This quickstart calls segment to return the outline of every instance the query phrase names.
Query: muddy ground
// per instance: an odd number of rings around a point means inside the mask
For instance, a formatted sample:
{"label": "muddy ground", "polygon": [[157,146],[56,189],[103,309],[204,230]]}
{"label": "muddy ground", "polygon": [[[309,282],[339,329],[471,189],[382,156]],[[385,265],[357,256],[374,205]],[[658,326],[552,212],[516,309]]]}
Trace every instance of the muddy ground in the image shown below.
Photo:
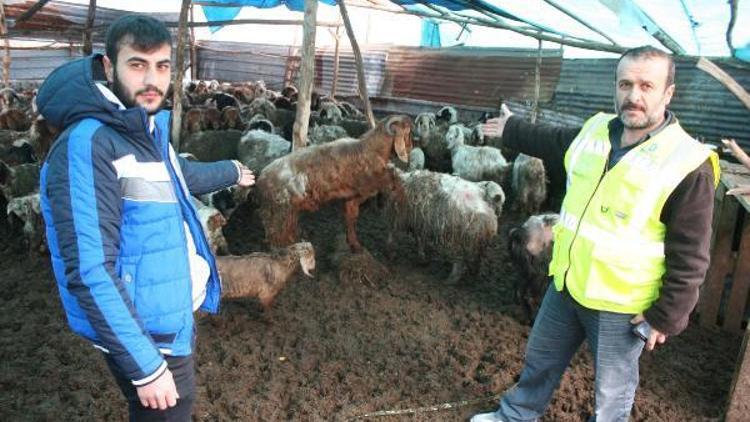
{"label": "muddy ground", "polygon": [[[388,261],[385,252],[385,226],[372,204],[364,209],[359,226],[360,239],[375,257],[389,268],[391,275],[376,287],[339,280],[330,259],[335,236],[343,230],[338,208],[329,208],[303,218],[303,235],[317,248],[318,268],[315,280],[295,278],[279,296],[270,315],[264,315],[255,299],[226,302],[219,315],[203,317],[198,324],[198,400],[195,410],[195,421],[338,421],[382,410],[408,409],[462,401],[472,401],[456,409],[366,419],[389,421],[463,421],[475,412],[494,408],[494,396],[513,383],[520,371],[529,330],[520,307],[514,303],[512,289],[516,274],[508,261],[503,235],[499,235],[476,278],[452,286],[444,281],[451,267],[437,256],[421,263],[409,238],[399,237],[397,258]],[[48,257],[31,255],[21,250],[19,236],[0,217],[0,421],[125,420],[127,409],[98,352],[68,330],[53,280]],[[655,352],[642,356],[641,382],[633,412],[633,421],[705,421],[719,418],[724,407],[740,342],[740,338],[690,325],[687,331]],[[593,365],[586,350],[581,351],[564,377],[544,421],[582,421],[592,410]],[[263,249],[262,229],[252,205],[241,206],[225,230],[233,254]],[[501,233],[520,220],[519,216],[504,216]]]}

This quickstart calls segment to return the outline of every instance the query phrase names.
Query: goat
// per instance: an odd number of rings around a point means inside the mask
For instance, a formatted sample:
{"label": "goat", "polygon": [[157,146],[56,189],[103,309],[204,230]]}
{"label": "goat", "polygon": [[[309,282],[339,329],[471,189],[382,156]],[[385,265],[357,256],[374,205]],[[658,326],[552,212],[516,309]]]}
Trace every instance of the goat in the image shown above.
{"label": "goat", "polygon": [[315,268],[315,250],[310,242],[300,242],[270,253],[257,252],[246,255],[234,256],[216,256],[216,263],[222,282],[222,299],[228,299],[246,297],[257,297],[266,312],[269,311],[274,299],[291,278],[300,270],[308,277],[312,277],[311,273]]}
{"label": "goat", "polygon": [[310,146],[294,151],[290,154],[274,161],[263,170],[256,184],[261,200],[260,213],[268,240],[272,246],[284,246],[293,243],[297,237],[298,214],[302,211],[315,211],[325,204],[334,200],[344,200],[344,214],[347,231],[347,243],[354,253],[363,251],[355,230],[360,204],[378,193],[398,189],[397,176],[388,162],[394,150],[400,161],[408,162],[408,156],[412,148],[411,140],[412,122],[408,116],[392,116],[385,119],[359,139],[344,138],[326,144]]}

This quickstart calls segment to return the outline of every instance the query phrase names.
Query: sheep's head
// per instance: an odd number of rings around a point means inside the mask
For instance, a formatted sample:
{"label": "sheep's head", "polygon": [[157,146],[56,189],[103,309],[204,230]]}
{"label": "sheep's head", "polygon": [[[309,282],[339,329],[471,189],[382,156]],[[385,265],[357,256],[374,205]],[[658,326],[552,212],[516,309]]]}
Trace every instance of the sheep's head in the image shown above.
{"label": "sheep's head", "polygon": [[450,106],[443,106],[436,114],[436,120],[442,122],[446,123],[450,125],[454,124],[458,122],[458,118],[457,111],[454,107]]}
{"label": "sheep's head", "polygon": [[464,144],[464,134],[462,128],[458,125],[451,125],[445,135],[445,139],[448,150],[452,150],[457,147]]}
{"label": "sheep's head", "polygon": [[491,181],[485,181],[477,183],[482,189],[484,193],[484,198],[492,207],[495,213],[498,218],[502,215],[502,211],[506,197],[505,193],[500,185]]}
{"label": "sheep's head", "polygon": [[257,114],[253,116],[248,124],[248,130],[260,130],[269,133],[274,133],[273,123],[267,119],[261,114]]}
{"label": "sheep's head", "polygon": [[408,157],[412,149],[412,141],[411,137],[412,127],[412,121],[408,116],[400,115],[392,116],[385,121],[385,128],[386,134],[393,137],[393,147],[399,159],[404,163],[408,163]]}
{"label": "sheep's head", "polygon": [[316,263],[315,260],[315,252],[313,246],[310,242],[299,242],[288,247],[289,252],[294,256],[296,256],[299,260],[302,271],[305,275],[312,278],[313,276],[310,272],[314,272]]}
{"label": "sheep's head", "polygon": [[293,95],[297,94],[298,92],[297,88],[292,85],[287,85],[289,86],[284,87],[281,92],[281,95],[289,99],[291,99]]}
{"label": "sheep's head", "polygon": [[423,138],[427,136],[436,126],[435,115],[432,113],[420,113],[415,119],[415,133],[418,137]]}
{"label": "sheep's head", "polygon": [[557,223],[559,217],[555,214],[544,214],[542,215],[536,215],[529,217],[522,227],[527,232],[526,249],[531,255],[538,256],[543,252],[550,248],[553,240],[552,226]]}
{"label": "sheep's head", "polygon": [[321,120],[334,124],[338,124],[343,118],[343,114],[340,108],[335,104],[331,102],[327,102],[321,105],[320,116]]}

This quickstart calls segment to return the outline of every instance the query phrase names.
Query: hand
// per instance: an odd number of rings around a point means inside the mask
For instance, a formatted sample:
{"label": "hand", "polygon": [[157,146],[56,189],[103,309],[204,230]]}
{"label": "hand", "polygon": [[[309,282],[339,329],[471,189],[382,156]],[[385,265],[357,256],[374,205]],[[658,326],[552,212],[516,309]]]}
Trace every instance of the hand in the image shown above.
{"label": "hand", "polygon": [[726,195],[731,195],[735,196],[748,195],[750,194],[750,185],[746,185],[742,186],[739,186],[731,189],[726,192]]}
{"label": "hand", "polygon": [[255,183],[255,176],[252,171],[243,164],[240,163],[239,166],[241,174],[238,184],[239,186],[246,187],[253,186]]}
{"label": "hand", "polygon": [[[668,336],[664,334],[656,329],[652,325],[651,330],[649,337],[646,342],[646,350],[651,351],[655,349],[656,344],[664,344]],[[634,325],[638,324],[643,321],[645,321],[643,314],[638,314],[629,322]]]}
{"label": "hand", "polygon": [[739,146],[734,139],[720,139],[723,145],[734,157],[739,158],[746,155],[742,149]]}
{"label": "hand", "polygon": [[152,382],[144,386],[136,387],[137,393],[142,405],[149,408],[163,410],[175,406],[179,397],[170,369],[166,369],[164,373]]}
{"label": "hand", "polygon": [[502,137],[503,132],[508,119],[513,114],[504,103],[503,105],[502,103],[500,111],[500,116],[492,119],[488,119],[486,123],[481,125],[481,129],[485,137],[493,137],[498,138]]}

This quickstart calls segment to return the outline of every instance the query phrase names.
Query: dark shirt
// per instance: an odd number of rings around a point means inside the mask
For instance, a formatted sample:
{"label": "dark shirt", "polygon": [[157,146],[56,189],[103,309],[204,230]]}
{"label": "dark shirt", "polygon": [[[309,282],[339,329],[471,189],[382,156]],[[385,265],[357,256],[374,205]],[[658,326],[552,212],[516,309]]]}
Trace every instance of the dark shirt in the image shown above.
{"label": "dark shirt", "polygon": [[[713,168],[709,159],[686,176],[669,196],[661,212],[660,220],[666,227],[665,243],[666,271],[658,300],[643,313],[648,322],[656,329],[668,335],[678,334],[687,326],[689,315],[697,303],[699,288],[703,281],[708,268],[714,195],[715,191]],[[569,128],[530,123],[519,117],[511,116],[506,124],[502,140],[502,146],[543,159],[550,183],[550,193],[564,195],[566,178],[564,166],[564,157],[568,148],[582,128]],[[677,119],[673,117],[666,125],[678,124]],[[616,118],[617,123],[609,123],[616,128],[622,123]]]}
{"label": "dark shirt", "polygon": [[674,114],[667,110],[665,113],[665,119],[658,127],[651,131],[631,145],[625,147],[621,147],[621,139],[624,129],[624,125],[620,119],[613,119],[608,123],[609,131],[609,136],[611,147],[609,158],[609,162],[608,169],[615,166],[625,154],[643,142],[658,134],[670,124],[675,121]]}

